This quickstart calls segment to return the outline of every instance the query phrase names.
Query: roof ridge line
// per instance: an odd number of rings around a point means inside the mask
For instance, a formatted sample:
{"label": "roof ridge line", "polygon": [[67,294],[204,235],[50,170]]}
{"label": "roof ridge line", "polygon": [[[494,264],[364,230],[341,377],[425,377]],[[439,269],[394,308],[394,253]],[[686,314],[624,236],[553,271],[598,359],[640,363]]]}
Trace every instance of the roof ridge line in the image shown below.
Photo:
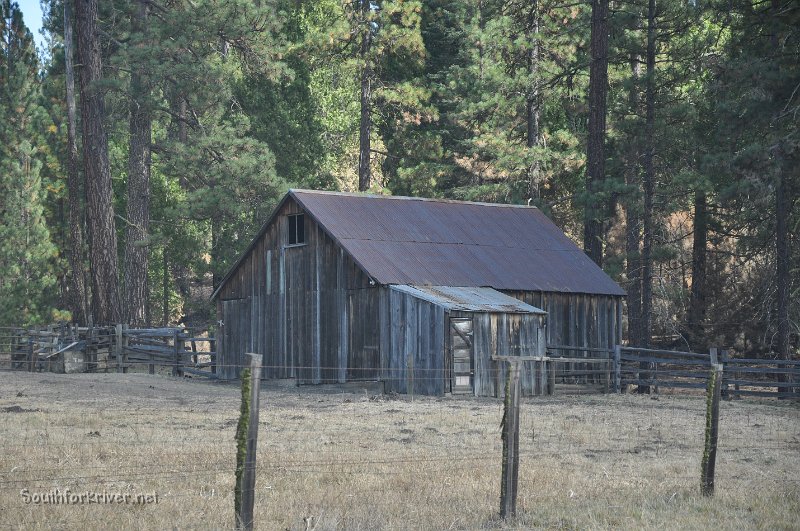
{"label": "roof ridge line", "polygon": [[566,252],[583,253],[581,249],[554,249],[546,247],[513,246],[503,245],[494,245],[475,243],[453,242],[428,241],[414,240],[393,240],[369,238],[361,238],[341,237],[337,240],[378,242],[391,243],[414,243],[440,245],[457,245],[481,247],[500,248],[519,248],[537,251]]}
{"label": "roof ridge line", "polygon": [[301,193],[321,195],[328,195],[359,198],[388,199],[406,201],[417,201],[450,204],[468,204],[493,207],[514,208],[536,210],[541,210],[535,206],[515,204],[472,201],[443,198],[435,198],[408,196],[400,196],[376,194],[372,194],[361,192],[349,192],[331,191],[291,188],[289,193]]}

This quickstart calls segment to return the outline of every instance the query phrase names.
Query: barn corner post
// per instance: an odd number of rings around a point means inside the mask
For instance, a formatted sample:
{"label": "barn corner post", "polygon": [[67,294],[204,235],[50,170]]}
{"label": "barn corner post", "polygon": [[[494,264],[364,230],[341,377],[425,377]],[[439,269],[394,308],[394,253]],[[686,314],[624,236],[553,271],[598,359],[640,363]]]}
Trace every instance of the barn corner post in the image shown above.
{"label": "barn corner post", "polygon": [[505,386],[504,411],[501,429],[501,435],[503,443],[503,453],[501,487],[501,503],[500,516],[504,519],[513,518],[516,514],[516,505],[518,481],[519,457],[519,416],[520,396],[519,375],[518,364],[509,360]]}
{"label": "barn corner post", "polygon": [[255,487],[256,457],[258,426],[260,384],[262,364],[262,355],[247,353],[250,360],[249,366],[242,369],[241,378],[242,401],[236,435],[237,447],[237,458],[234,498],[235,508],[235,529],[253,530]]}
{"label": "barn corner post", "polygon": [[714,481],[716,456],[718,439],[719,409],[721,394],[721,387],[723,372],[723,366],[714,360],[710,369],[707,391],[706,404],[705,440],[701,468],[701,491],[704,496],[713,496],[715,485]]}

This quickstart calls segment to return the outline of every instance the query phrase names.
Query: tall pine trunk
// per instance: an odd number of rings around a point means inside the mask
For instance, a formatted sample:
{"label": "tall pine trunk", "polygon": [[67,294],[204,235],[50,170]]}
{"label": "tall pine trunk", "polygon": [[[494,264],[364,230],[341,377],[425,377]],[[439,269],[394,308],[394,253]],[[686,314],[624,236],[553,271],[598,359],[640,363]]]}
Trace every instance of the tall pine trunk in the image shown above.
{"label": "tall pine trunk", "polygon": [[605,178],[605,143],[608,76],[608,32],[609,0],[592,0],[592,13],[590,47],[591,57],[589,88],[589,109],[587,155],[587,197],[584,218],[584,251],[596,263],[601,266],[603,261],[603,218],[605,210],[598,199],[598,195],[601,194]]}
{"label": "tall pine trunk", "polygon": [[[124,254],[124,297],[126,320],[131,326],[140,327],[147,325],[147,303],[148,243],[150,203],[151,139],[152,120],[149,105],[149,89],[146,74],[140,65],[131,65],[130,135],[129,144],[125,249]],[[138,33],[147,32],[147,5],[144,0],[139,0],[132,23],[133,31]]]}
{"label": "tall pine trunk", "polygon": [[80,85],[86,201],[92,284],[92,312],[95,324],[109,324],[121,322],[118,285],[117,246],[107,139],[103,123],[104,113],[104,95],[98,84],[102,79],[101,51],[97,31],[97,21],[98,11],[97,0],[76,0],[76,19],[78,54],[81,65]]}
{"label": "tall pine trunk", "polygon": [[[540,96],[538,75],[539,71],[540,51],[539,30],[540,22],[539,15],[538,0],[534,0],[530,9],[528,20],[528,38],[530,45],[528,52],[528,71],[530,78],[529,87],[526,102],[527,131],[526,144],[529,151],[539,145],[540,139]],[[534,154],[534,158],[528,170],[529,197],[538,197],[541,168],[538,156]]]}
{"label": "tall pine trunk", "polygon": [[[792,207],[793,197],[787,174],[788,170],[785,164],[785,153],[784,139],[780,139],[774,149],[774,158],[778,181],[775,194],[776,238],[775,242],[776,254],[776,271],[777,335],[777,352],[780,359],[790,360],[790,352],[789,337],[790,331],[789,310],[791,277],[790,276],[789,219]],[[783,41],[780,29],[781,20],[780,16],[781,4],[779,0],[772,0],[771,4],[774,20],[774,29],[772,39],[772,45],[776,54],[781,53],[781,45]],[[792,376],[787,374],[784,381],[792,381]],[[790,387],[784,391],[793,391]],[[780,72],[780,62],[777,71]]]}
{"label": "tall pine trunk", "polygon": [[643,224],[642,265],[642,301],[641,340],[644,346],[648,346],[652,337],[653,289],[653,276],[652,251],[654,235],[653,209],[655,186],[655,170],[654,166],[655,146],[654,132],[655,122],[655,85],[656,7],[655,0],[648,0],[647,27],[646,75],[645,104],[646,109],[645,130],[644,175],[643,191],[644,195]]}
{"label": "tall pine trunk", "polygon": [[69,278],[69,301],[73,322],[86,324],[88,315],[88,302],[84,264],[84,226],[81,197],[81,189],[79,173],[79,157],[77,143],[77,113],[76,109],[74,80],[72,10],[70,0],[65,0],[64,5],[64,40],[67,125],[68,158],[67,165],[67,189],[69,216],[69,246],[68,259],[71,271]]}
{"label": "tall pine trunk", "polygon": [[692,279],[689,309],[689,327],[690,345],[699,351],[704,348],[704,324],[707,306],[707,252],[708,230],[708,214],[706,193],[702,190],[695,191],[694,210],[693,244],[692,249]]}
{"label": "tall pine trunk", "polygon": [[[641,345],[641,247],[640,187],[639,160],[639,146],[635,134],[631,134],[627,154],[625,177],[629,191],[626,197],[625,205],[626,227],[626,261],[628,324],[628,340],[631,345]],[[632,86],[629,95],[629,104],[633,115],[637,115],[639,104],[640,55],[632,54],[631,61]]]}
{"label": "tall pine trunk", "polygon": [[776,217],[776,237],[775,241],[776,253],[776,277],[777,319],[778,323],[777,334],[777,352],[780,359],[788,360],[790,356],[789,341],[790,325],[789,316],[790,282],[789,218],[791,210],[792,196],[787,181],[786,170],[784,166],[784,153],[783,142],[779,141],[778,145],[775,149],[775,158],[778,174],[778,180],[775,199]]}
{"label": "tall pine trunk", "polygon": [[370,6],[370,0],[361,0],[360,6],[363,28],[362,40],[360,49],[361,67],[360,92],[360,118],[359,141],[359,154],[358,183],[359,191],[367,191],[371,184],[370,156],[371,152],[370,142],[371,126],[371,87],[372,73],[369,54],[371,46],[372,34],[369,20]]}

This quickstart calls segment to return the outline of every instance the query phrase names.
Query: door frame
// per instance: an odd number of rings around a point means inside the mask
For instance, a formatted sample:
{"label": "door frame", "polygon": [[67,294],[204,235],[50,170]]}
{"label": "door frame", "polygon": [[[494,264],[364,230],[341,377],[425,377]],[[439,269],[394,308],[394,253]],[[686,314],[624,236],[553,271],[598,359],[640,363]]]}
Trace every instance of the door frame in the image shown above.
{"label": "door frame", "polygon": [[[474,394],[475,384],[475,357],[473,321],[472,317],[448,317],[447,322],[448,360],[449,364],[448,379],[448,386],[452,394]],[[457,378],[460,376],[456,374],[455,351],[453,340],[454,335],[459,335],[469,347],[469,387],[457,385]],[[454,326],[454,322],[469,322],[470,331],[466,336]]]}

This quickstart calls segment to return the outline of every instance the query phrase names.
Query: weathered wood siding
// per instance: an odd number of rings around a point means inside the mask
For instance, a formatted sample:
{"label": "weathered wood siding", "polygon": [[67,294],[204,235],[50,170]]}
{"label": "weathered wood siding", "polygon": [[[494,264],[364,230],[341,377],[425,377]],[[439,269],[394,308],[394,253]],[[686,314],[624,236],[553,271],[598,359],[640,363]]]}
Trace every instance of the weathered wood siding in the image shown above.
{"label": "weathered wood siding", "polygon": [[264,378],[298,378],[301,383],[343,382],[349,379],[378,378],[380,374],[380,360],[377,309],[379,288],[370,286],[369,279],[332,239],[306,213],[305,220],[305,245],[287,246],[287,215],[303,212],[294,201],[288,201],[244,260],[222,288],[217,299],[218,316],[224,324],[220,332],[220,378],[237,378],[244,363],[243,353],[252,352],[263,355]]}
{"label": "weathered wood siding", "polygon": [[382,298],[387,307],[381,313],[381,330],[384,335],[381,342],[388,351],[386,358],[386,369],[383,374],[386,392],[409,393],[432,395],[443,395],[449,388],[449,375],[445,370],[445,347],[446,324],[444,308],[406,293],[384,288],[388,294]]}
{"label": "weathered wood siding", "polygon": [[[448,311],[435,304],[395,290],[388,290],[387,309],[381,313],[381,331],[388,331],[388,340],[381,342],[389,349],[384,379],[387,392],[410,393],[438,395],[451,391],[449,339],[451,318],[470,318],[473,323],[473,391],[476,396],[502,396],[505,373],[504,364],[491,360],[492,356],[543,356],[545,347],[544,315]],[[536,394],[534,363],[524,363],[522,375],[523,394],[529,395]]]}
{"label": "weathered wood siding", "polygon": [[[451,312],[452,317],[472,316],[473,321],[474,369],[474,395],[502,397],[504,393],[504,386],[506,374],[506,363],[492,360],[492,356],[543,356],[545,352],[544,316],[533,314],[477,313]],[[533,362],[522,362],[520,377],[523,395],[528,396],[541,393],[535,382],[536,372]]]}
{"label": "weathered wood siding", "polygon": [[[248,351],[264,356],[264,378],[297,378],[301,384],[384,379],[387,391],[411,392],[412,380],[414,393],[439,395],[450,391],[448,346],[449,318],[443,307],[399,293],[384,286],[371,286],[369,276],[305,213],[305,245],[287,246],[287,215],[303,212],[294,200],[288,200],[216,297],[218,317],[224,323],[218,333],[218,372],[221,378],[237,378],[246,362],[243,356]],[[475,341],[481,354],[475,358],[475,394],[497,396],[502,370],[493,372],[490,354],[510,355],[529,351],[535,343],[538,355],[546,344],[611,348],[621,340],[621,297],[507,290],[506,294],[547,311],[546,343],[534,325],[517,314],[473,314]],[[534,376],[523,372],[523,392]],[[572,356],[586,356],[575,351]]]}
{"label": "weathered wood siding", "polygon": [[[615,345],[621,343],[622,333],[621,313],[623,301],[621,297],[597,295],[523,291],[503,291],[508,295],[546,311],[547,315],[547,343],[553,345],[562,345],[598,348],[606,348],[612,351]],[[586,352],[576,352],[571,355],[587,357]],[[589,357],[599,357],[599,353],[594,353]]]}

